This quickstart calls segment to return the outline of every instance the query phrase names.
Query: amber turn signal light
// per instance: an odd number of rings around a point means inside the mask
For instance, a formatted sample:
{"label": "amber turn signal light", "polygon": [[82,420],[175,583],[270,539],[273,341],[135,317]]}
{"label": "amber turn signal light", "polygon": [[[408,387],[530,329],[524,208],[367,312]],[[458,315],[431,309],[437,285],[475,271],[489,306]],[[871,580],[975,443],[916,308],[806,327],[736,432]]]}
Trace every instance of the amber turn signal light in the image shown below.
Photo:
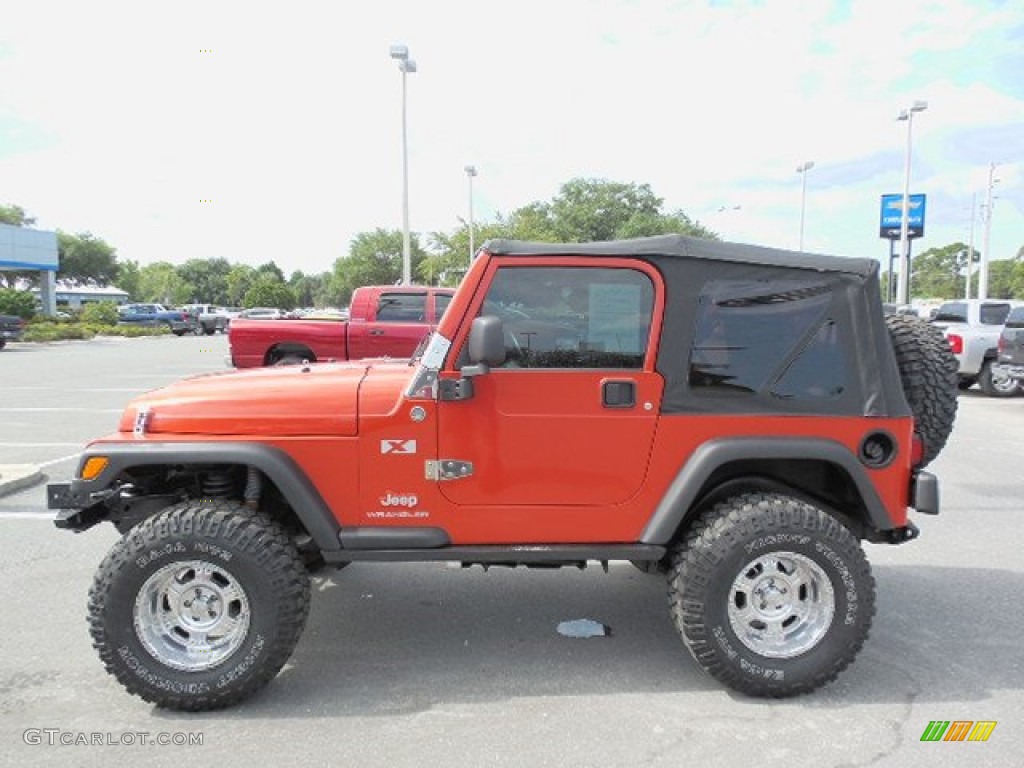
{"label": "amber turn signal light", "polygon": [[85,480],[92,480],[99,476],[109,463],[109,458],[100,456],[95,456],[88,459],[82,469],[81,478]]}

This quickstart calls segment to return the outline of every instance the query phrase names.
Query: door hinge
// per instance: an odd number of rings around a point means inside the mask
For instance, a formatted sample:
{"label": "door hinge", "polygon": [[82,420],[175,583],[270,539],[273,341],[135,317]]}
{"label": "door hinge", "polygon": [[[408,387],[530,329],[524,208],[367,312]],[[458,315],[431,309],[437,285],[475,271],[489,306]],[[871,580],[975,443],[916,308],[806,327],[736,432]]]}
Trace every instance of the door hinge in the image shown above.
{"label": "door hinge", "polygon": [[473,472],[473,466],[472,462],[447,459],[443,459],[435,461],[429,460],[425,462],[426,479],[438,481],[463,479],[472,476]]}

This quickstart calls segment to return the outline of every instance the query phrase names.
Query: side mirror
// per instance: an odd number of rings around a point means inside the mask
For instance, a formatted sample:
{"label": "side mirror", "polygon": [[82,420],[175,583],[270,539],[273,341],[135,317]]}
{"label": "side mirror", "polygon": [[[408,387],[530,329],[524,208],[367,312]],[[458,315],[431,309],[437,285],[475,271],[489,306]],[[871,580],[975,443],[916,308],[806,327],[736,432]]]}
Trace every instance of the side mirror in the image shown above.
{"label": "side mirror", "polygon": [[474,395],[473,377],[489,373],[491,366],[500,366],[506,360],[502,319],[495,316],[483,316],[473,319],[467,345],[467,353],[470,364],[461,368],[459,380],[443,379],[439,382],[439,399],[443,401],[459,401],[472,399]]}
{"label": "side mirror", "polygon": [[468,341],[468,356],[472,370],[463,369],[463,375],[476,375],[488,372],[490,367],[503,365],[506,358],[504,340],[503,324],[501,318],[491,315],[483,315],[473,320]]}

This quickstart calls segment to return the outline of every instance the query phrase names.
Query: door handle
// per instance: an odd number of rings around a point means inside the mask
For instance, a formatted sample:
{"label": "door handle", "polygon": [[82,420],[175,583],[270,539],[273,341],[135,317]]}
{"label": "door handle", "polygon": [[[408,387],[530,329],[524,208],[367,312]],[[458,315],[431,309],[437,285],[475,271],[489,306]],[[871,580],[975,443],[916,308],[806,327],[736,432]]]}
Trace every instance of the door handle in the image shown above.
{"label": "door handle", "polygon": [[368,331],[368,336],[381,336],[385,335],[385,331],[381,329],[372,329]]}
{"label": "door handle", "polygon": [[602,405],[606,408],[633,408],[636,403],[636,382],[631,380],[607,380],[602,382]]}

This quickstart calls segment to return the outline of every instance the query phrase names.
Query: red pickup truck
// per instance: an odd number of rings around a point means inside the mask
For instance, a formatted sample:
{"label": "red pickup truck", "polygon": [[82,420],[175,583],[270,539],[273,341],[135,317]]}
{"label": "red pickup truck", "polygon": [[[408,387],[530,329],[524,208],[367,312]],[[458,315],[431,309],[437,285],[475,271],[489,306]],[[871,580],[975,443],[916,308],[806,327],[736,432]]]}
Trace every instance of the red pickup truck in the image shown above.
{"label": "red pickup truck", "polygon": [[437,325],[454,293],[454,289],[422,286],[369,286],[356,289],[351,299],[349,320],[301,319],[260,320],[240,318],[232,321],[228,329],[231,365],[241,368],[330,360],[341,361],[375,357],[409,357],[423,338]]}

